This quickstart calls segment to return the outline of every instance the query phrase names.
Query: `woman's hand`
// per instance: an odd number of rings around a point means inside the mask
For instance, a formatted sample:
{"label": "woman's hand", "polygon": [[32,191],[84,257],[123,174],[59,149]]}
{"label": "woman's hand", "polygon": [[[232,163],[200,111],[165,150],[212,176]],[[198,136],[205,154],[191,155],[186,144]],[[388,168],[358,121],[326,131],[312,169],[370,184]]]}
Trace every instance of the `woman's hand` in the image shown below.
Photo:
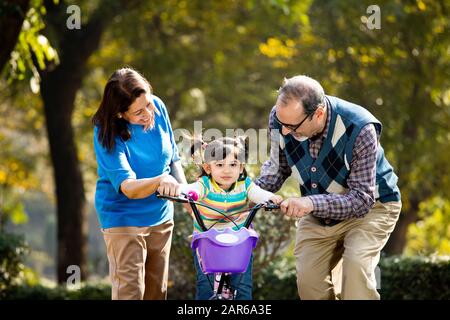
{"label": "woman's hand", "polygon": [[180,195],[180,185],[173,176],[169,175],[167,175],[161,179],[159,186],[157,190],[161,195],[163,195],[175,197]]}
{"label": "woman's hand", "polygon": [[147,197],[151,195],[156,191],[159,186],[162,179],[166,177],[167,173],[154,177],[150,178],[132,179],[127,179],[122,182],[120,186],[120,190],[124,195],[130,199],[142,199]]}

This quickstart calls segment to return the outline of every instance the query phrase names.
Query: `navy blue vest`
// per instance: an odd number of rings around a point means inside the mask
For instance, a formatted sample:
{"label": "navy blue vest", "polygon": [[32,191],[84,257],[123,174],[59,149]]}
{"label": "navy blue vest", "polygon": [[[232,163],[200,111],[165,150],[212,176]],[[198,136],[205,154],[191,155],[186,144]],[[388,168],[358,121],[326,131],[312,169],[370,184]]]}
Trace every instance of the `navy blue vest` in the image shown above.
{"label": "navy blue vest", "polygon": [[[327,135],[319,152],[317,159],[312,158],[309,151],[309,139],[303,142],[298,141],[290,135],[282,136],[280,146],[284,150],[293,175],[299,182],[302,196],[333,193],[343,194],[348,191],[347,179],[350,173],[350,164],[352,160],[354,143],[361,130],[366,124],[373,123],[378,133],[381,134],[382,125],[369,111],[360,106],[332,96],[326,96],[329,114],[331,118]],[[376,169],[376,189],[375,193],[376,199],[382,202],[400,201],[400,192],[397,186],[398,178],[393,171],[392,167],[385,157],[383,149],[379,143],[377,152]],[[281,131],[281,126],[275,122],[273,128]]]}

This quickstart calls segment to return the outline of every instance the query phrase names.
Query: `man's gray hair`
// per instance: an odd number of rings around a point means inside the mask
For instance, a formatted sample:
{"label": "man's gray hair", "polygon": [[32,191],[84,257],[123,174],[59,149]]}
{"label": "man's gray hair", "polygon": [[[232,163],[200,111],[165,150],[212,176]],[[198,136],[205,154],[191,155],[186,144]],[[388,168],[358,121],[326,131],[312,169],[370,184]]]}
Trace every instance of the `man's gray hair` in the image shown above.
{"label": "man's gray hair", "polygon": [[278,92],[278,100],[282,105],[286,105],[292,101],[296,101],[301,102],[305,112],[308,115],[312,115],[317,109],[319,105],[324,105],[325,101],[325,94],[323,89],[319,82],[305,75],[300,75],[287,79],[285,78],[283,83]]}

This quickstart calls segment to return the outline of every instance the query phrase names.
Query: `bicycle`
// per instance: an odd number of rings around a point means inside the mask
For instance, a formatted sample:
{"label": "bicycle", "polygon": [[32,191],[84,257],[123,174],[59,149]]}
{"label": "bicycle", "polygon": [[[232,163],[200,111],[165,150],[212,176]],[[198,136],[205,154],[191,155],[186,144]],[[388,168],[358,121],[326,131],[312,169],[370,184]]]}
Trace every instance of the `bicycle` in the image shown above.
{"label": "bicycle", "polygon": [[234,300],[237,294],[237,290],[233,288],[231,280],[231,275],[235,273],[241,273],[245,272],[249,263],[252,251],[256,246],[259,237],[255,230],[249,228],[258,210],[262,209],[269,211],[279,209],[279,206],[269,201],[264,203],[260,203],[250,208],[235,213],[250,212],[243,226],[237,230],[228,227],[222,230],[213,229],[214,224],[208,228],[205,225],[198,210],[197,206],[203,206],[215,211],[227,218],[237,227],[236,223],[228,216],[224,213],[210,206],[197,202],[198,196],[195,192],[191,191],[178,197],[164,196],[157,193],[157,197],[181,203],[188,203],[202,232],[194,231],[192,240],[191,247],[196,253],[203,273],[208,274],[214,274],[214,285],[210,284],[213,290],[213,294],[209,300]]}

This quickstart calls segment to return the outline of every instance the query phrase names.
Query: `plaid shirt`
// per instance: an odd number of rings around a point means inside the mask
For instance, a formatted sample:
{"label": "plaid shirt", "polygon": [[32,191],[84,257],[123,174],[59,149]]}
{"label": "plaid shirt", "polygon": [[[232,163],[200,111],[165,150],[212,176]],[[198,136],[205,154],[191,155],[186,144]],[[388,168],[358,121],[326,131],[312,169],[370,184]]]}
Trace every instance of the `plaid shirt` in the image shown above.
{"label": "plaid shirt", "polygon": [[[333,193],[307,196],[312,200],[314,207],[312,214],[317,217],[341,220],[357,217],[362,217],[368,212],[375,202],[376,161],[379,136],[373,124],[366,124],[361,130],[354,144],[352,160],[350,166],[350,173],[347,182],[349,188],[349,192],[345,194],[339,194]],[[257,185],[266,190],[273,192],[278,191],[286,179],[292,174],[285,153],[279,146],[279,142],[272,138],[270,159],[263,164],[260,175],[255,181]],[[309,150],[312,157],[317,158],[323,142],[327,136],[331,118],[329,105],[327,108],[327,121],[324,129],[320,136],[310,139],[310,146]],[[274,118],[274,111],[269,116],[269,128],[273,128]]]}

